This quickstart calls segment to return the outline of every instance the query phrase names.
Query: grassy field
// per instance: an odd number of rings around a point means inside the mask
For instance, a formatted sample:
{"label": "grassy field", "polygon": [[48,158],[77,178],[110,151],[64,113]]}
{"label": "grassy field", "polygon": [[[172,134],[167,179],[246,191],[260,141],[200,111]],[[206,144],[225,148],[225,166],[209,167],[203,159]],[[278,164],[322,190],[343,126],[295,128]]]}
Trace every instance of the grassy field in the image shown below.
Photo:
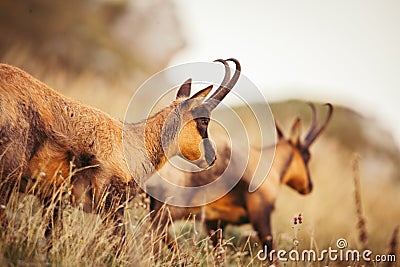
{"label": "grassy field", "polygon": [[[42,208],[34,197],[15,194],[7,207],[9,222],[6,230],[1,232],[0,247],[0,266],[7,266],[169,266],[262,266],[267,263],[257,260],[256,254],[259,249],[250,226],[228,227],[218,247],[212,247],[199,222],[187,221],[176,223],[173,229],[179,240],[179,250],[172,251],[162,243],[160,238],[152,234],[149,216],[148,201],[141,195],[130,204],[126,215],[127,223],[127,235],[125,241],[112,235],[113,228],[112,224],[102,221],[99,216],[85,213],[78,208],[73,207],[64,199],[60,227],[56,228],[51,239],[52,247],[48,246],[50,240],[45,240],[44,233],[46,224],[42,217]],[[294,250],[313,249],[319,252],[329,247],[336,248],[336,241],[340,238],[346,239],[350,249],[370,249],[374,255],[388,254],[390,250],[395,250],[398,264],[369,263],[370,266],[399,266],[399,234],[394,231],[400,223],[400,181],[382,172],[382,176],[371,175],[365,153],[344,145],[332,130],[327,136],[320,138],[312,148],[313,157],[310,164],[315,190],[311,195],[302,196],[283,186],[277,201],[272,223],[276,249]],[[72,80],[65,75],[47,77],[45,74],[38,74],[41,79],[66,94],[105,111],[118,118],[122,119],[131,94],[137,85],[121,82],[106,83],[99,77],[93,76],[89,73]],[[322,261],[313,263],[295,262],[280,263],[280,266],[361,266],[364,262],[336,262]],[[300,213],[303,217],[303,224],[293,225],[293,217]],[[68,195],[68,182],[59,191]],[[287,121],[293,120],[289,115],[283,114],[281,119],[286,116]],[[350,134],[339,129],[336,134]],[[361,200],[355,201],[356,193],[360,195]],[[354,169],[355,163],[359,163],[359,168]],[[355,181],[359,181],[359,187],[355,187]],[[360,234],[364,235],[365,239],[360,239]],[[279,113],[279,107],[273,111]],[[355,152],[361,155],[359,159]]]}
{"label": "grassy field", "polygon": [[[72,207],[66,198],[62,200],[63,205],[61,221],[51,239],[52,247],[47,246],[49,241],[44,238],[45,222],[42,216],[42,208],[33,196],[14,194],[7,208],[9,219],[7,230],[1,233],[0,248],[0,265],[5,266],[79,266],[83,265],[92,266],[264,266],[255,256],[259,249],[254,234],[249,226],[235,227],[228,227],[218,247],[212,247],[209,238],[202,230],[200,223],[191,220],[176,222],[172,230],[179,242],[179,249],[171,250],[161,241],[160,237],[153,235],[149,215],[148,201],[143,194],[137,197],[130,205],[126,215],[127,223],[127,233],[126,240],[122,240],[112,234],[114,226],[106,221],[102,221],[99,216],[85,213],[78,208]],[[366,193],[377,189],[368,187],[361,183],[361,199],[364,213],[360,216],[356,211],[359,204],[355,200],[354,174],[358,180],[357,172],[352,174],[350,163],[347,179],[323,181],[318,168],[313,173],[320,178],[316,182],[316,190],[311,196],[301,197],[286,189],[282,189],[273,218],[273,226],[276,249],[293,250],[313,249],[318,252],[329,247],[336,249],[336,240],[344,237],[348,243],[348,248],[362,250],[368,247],[375,255],[382,254],[387,255],[391,249],[395,249],[398,258],[398,237],[393,239],[393,231],[398,222],[397,212],[400,208],[396,196],[399,186],[383,186],[379,191],[385,190],[385,195],[378,198],[374,198],[378,193],[366,197]],[[361,266],[362,262],[338,262],[325,260],[320,262],[309,263],[303,262],[289,262],[283,266]],[[304,223],[294,225],[292,216],[302,213]],[[68,195],[68,184],[59,189]],[[360,217],[365,221],[365,226],[359,225]],[[365,241],[359,238],[359,234],[365,234]],[[374,264],[370,266],[391,266]],[[333,165],[329,168],[338,168]]]}

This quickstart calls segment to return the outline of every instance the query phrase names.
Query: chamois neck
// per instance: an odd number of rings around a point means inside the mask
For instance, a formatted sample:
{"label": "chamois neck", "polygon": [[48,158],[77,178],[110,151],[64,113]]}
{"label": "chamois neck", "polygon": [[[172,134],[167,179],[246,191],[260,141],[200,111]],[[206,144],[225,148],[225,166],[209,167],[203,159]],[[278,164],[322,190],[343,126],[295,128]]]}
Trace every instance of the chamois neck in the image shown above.
{"label": "chamois neck", "polygon": [[136,123],[126,124],[124,131],[124,148],[130,170],[135,177],[141,181],[145,180],[148,177],[156,170],[160,169],[166,162],[168,157],[174,155],[174,149],[175,137],[179,128],[179,117],[176,113],[174,104],[165,108],[146,119]]}
{"label": "chamois neck", "polygon": [[277,183],[281,184],[285,182],[284,180],[284,176],[285,176],[290,166],[292,159],[293,156],[291,147],[285,142],[280,141],[276,146],[275,154],[273,162],[272,170],[274,170],[274,174],[273,180]]}
{"label": "chamois neck", "polygon": [[[290,156],[290,152],[284,144],[279,141],[276,145],[275,152],[271,168],[264,182],[263,187],[268,193],[269,201],[275,201],[277,197],[281,187],[282,183],[282,174],[286,164],[287,160]],[[271,157],[271,153],[273,153],[275,145],[273,146],[269,146],[258,150],[260,154],[261,152],[267,157]],[[261,162],[269,162],[269,158],[261,158]]]}
{"label": "chamois neck", "polygon": [[156,169],[160,169],[166,162],[168,157],[170,157],[177,153],[176,138],[175,138],[178,133],[180,125],[180,118],[175,105],[172,105],[163,109],[149,118],[145,121],[144,130],[144,135],[145,147],[151,161]]}

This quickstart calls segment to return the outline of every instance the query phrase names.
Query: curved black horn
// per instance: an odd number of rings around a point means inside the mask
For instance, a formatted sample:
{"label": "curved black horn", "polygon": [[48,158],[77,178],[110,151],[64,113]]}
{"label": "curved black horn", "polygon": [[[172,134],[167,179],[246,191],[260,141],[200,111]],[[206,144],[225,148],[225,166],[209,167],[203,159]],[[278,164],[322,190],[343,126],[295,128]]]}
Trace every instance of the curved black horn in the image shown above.
{"label": "curved black horn", "polygon": [[318,116],[317,112],[316,107],[312,102],[308,102],[308,104],[310,107],[312,111],[312,122],[309,131],[306,136],[305,139],[305,143],[309,142],[306,140],[310,140],[316,131],[317,130]]}
{"label": "curved black horn", "polygon": [[[307,136],[306,137],[304,142],[304,146],[309,147],[313,142],[321,133],[326,127],[328,124],[332,116],[333,112],[333,108],[332,104],[328,103],[326,103],[325,106],[328,106],[328,112],[325,120],[321,127],[317,130],[316,127],[311,129],[311,130]],[[312,104],[313,112],[314,113],[316,114],[315,107],[314,105],[313,105]],[[313,119],[313,123],[314,125],[314,121]],[[314,119],[316,116],[315,114],[315,116]]]}
{"label": "curved black horn", "polygon": [[216,59],[218,60],[214,60],[214,62],[220,62],[224,64],[225,70],[225,74],[223,80],[220,85],[216,90],[205,102],[206,102],[210,103],[208,104],[211,110],[215,108],[218,104],[220,102],[213,100],[209,100],[211,99],[215,99],[215,98],[219,92],[225,88],[227,83],[229,82],[230,74],[230,69],[229,65],[225,60],[221,59]]}
{"label": "curved black horn", "polygon": [[[225,74],[223,80],[220,85],[216,92],[218,91],[226,85],[229,81],[229,79],[231,75],[230,69],[229,65],[226,60],[220,59],[216,59],[218,60],[214,60],[214,62],[220,62],[224,64],[225,70]],[[215,93],[214,94],[215,96]]]}
{"label": "curved black horn", "polygon": [[[225,75],[223,80],[221,84],[217,90],[215,91],[213,95],[206,100],[207,105],[209,106],[210,110],[214,109],[223,99],[230,91],[239,79],[241,68],[239,61],[233,58],[229,58],[231,59],[225,60],[219,59],[214,61],[222,62],[224,64],[225,68]],[[230,69],[228,63],[225,61],[231,61],[235,63],[236,67],[235,72],[233,76],[229,81],[230,82],[227,81],[229,76],[230,76]]]}
{"label": "curved black horn", "polygon": [[230,61],[234,62],[236,67],[235,72],[232,78],[227,85],[228,88],[230,89],[234,88],[233,87],[237,82],[240,76],[241,68],[241,66],[238,60],[234,58],[230,58],[225,61]]}

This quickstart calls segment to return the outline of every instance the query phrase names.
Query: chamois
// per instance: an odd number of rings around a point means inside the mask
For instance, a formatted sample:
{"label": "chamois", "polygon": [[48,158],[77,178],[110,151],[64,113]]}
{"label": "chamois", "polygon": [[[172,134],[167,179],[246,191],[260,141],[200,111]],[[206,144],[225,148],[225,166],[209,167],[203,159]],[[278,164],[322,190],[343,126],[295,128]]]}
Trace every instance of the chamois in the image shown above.
{"label": "chamois", "polygon": [[[225,67],[224,79],[218,89],[208,98],[204,100],[212,89],[211,85],[190,97],[191,79],[182,84],[177,92],[176,99],[168,106],[146,119],[136,123],[124,123],[111,117],[99,110],[63,96],[57,92],[19,68],[5,64],[0,65],[0,204],[6,206],[13,190],[36,195],[40,199],[46,210],[54,197],[54,193],[71,171],[70,166],[74,166],[71,179],[71,203],[76,206],[81,206],[85,212],[100,213],[100,210],[110,212],[116,224],[116,232],[123,234],[125,230],[123,223],[124,209],[122,204],[135,196],[138,181],[142,182],[153,172],[163,166],[169,157],[178,155],[203,168],[211,166],[215,161],[216,153],[208,138],[208,124],[212,111],[230,91],[239,79],[241,67],[237,59],[219,60]],[[50,216],[50,223],[44,234],[48,237],[51,233],[53,221],[57,218],[59,208],[57,204]],[[234,74],[230,80],[230,68],[227,61],[233,61],[237,67]],[[7,217],[4,209],[0,209],[2,223],[6,222]],[[119,208],[115,211],[110,209],[113,203]]]}
{"label": "chamois", "polygon": [[[152,217],[154,228],[170,245],[174,245],[168,234],[169,219],[176,220],[187,218],[193,215],[205,222],[209,235],[219,228],[223,229],[227,224],[241,225],[247,223],[251,223],[262,244],[272,248],[271,216],[281,183],[286,184],[301,194],[309,194],[313,188],[308,165],[310,158],[310,146],[326,127],[333,113],[333,108],[331,104],[327,104],[329,110],[326,118],[321,127],[317,127],[318,116],[314,105],[310,104],[313,114],[313,118],[311,128],[303,141],[300,140],[300,118],[297,118],[292,127],[290,137],[286,139],[277,125],[278,140],[276,145],[260,149],[258,148],[250,147],[249,155],[244,155],[240,153],[231,153],[229,138],[224,136],[216,136],[212,138],[217,144],[217,159],[215,165],[212,169],[192,173],[188,172],[184,173],[168,164],[160,170],[160,176],[177,185],[189,187],[204,185],[216,180],[227,168],[228,164],[234,165],[227,174],[231,177],[243,172],[238,167],[239,162],[247,162],[247,166],[238,182],[229,193],[215,201],[199,207],[190,207],[190,203],[195,203],[196,198],[200,198],[201,190],[185,202],[186,207],[177,207],[150,197],[150,207],[153,212]],[[268,158],[275,149],[275,153],[270,171],[258,189],[250,194],[248,190],[258,164],[270,162]],[[179,197],[168,191],[162,191],[164,197]],[[160,186],[148,179],[149,187]],[[215,233],[212,237],[215,246],[217,240]],[[246,147],[239,151],[247,151]]]}

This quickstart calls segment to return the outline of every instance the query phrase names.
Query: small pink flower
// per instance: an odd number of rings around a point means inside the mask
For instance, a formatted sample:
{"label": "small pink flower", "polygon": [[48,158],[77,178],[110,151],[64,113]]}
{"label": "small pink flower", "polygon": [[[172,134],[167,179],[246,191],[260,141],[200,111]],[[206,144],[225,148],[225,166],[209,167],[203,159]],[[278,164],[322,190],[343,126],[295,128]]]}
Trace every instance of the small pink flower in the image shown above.
{"label": "small pink flower", "polygon": [[295,225],[299,223],[299,224],[303,224],[302,223],[303,218],[301,213],[299,213],[299,215],[294,217],[293,220]]}
{"label": "small pink flower", "polygon": [[300,212],[297,218],[300,225],[302,222],[302,215]]}

